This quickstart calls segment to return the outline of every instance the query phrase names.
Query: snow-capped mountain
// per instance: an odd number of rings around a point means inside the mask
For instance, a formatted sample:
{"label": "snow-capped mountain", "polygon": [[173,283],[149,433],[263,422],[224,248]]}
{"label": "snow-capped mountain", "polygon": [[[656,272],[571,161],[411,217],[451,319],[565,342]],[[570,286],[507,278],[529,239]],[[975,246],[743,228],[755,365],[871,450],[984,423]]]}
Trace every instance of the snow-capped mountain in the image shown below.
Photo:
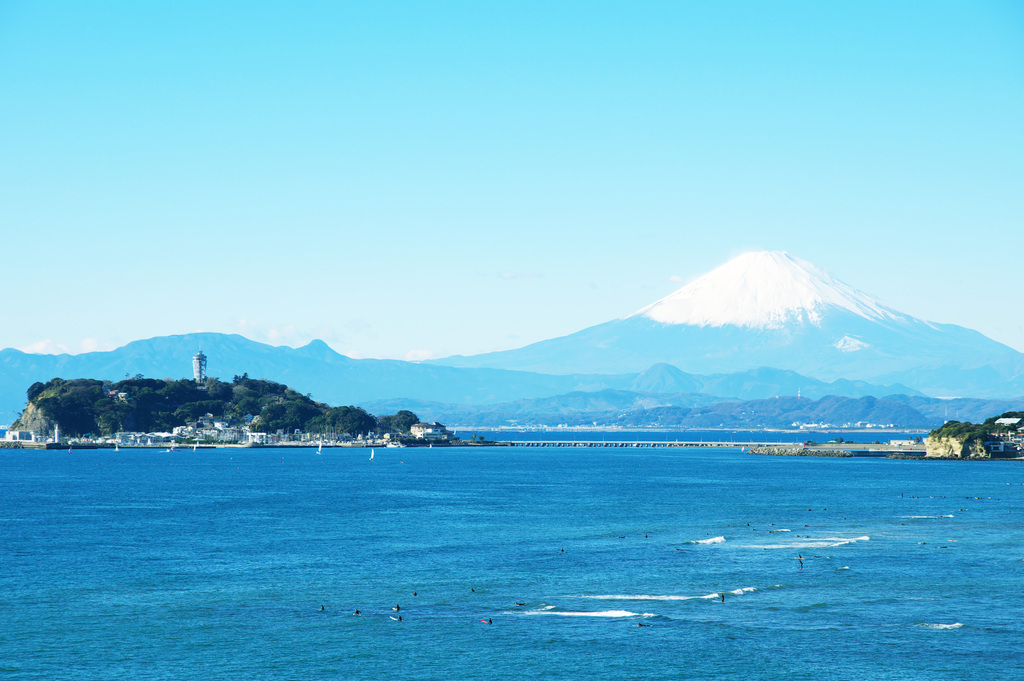
{"label": "snow-capped mountain", "polygon": [[784,252],[754,252],[741,255],[702,277],[632,315],[645,317],[664,324],[720,327],[730,325],[755,329],[779,329],[795,322],[821,323],[831,309],[845,310],[868,320],[880,321],[909,319],[807,262]]}
{"label": "snow-capped mountain", "polygon": [[729,373],[764,367],[795,371],[821,380],[846,379],[905,384],[933,395],[1024,395],[1024,354],[963,327],[923,321],[892,309],[807,262],[783,252],[755,252],[742,255],[629,316],[515,350],[437,361],[448,365],[513,369],[553,373],[613,373],[641,371],[656,363],[667,363],[692,374]]}

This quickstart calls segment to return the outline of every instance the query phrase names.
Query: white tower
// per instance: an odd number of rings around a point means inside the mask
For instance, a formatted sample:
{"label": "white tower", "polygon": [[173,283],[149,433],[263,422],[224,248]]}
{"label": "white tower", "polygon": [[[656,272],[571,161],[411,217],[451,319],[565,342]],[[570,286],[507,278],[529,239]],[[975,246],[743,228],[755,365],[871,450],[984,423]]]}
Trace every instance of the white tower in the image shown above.
{"label": "white tower", "polygon": [[207,357],[200,350],[193,358],[193,365],[194,379],[197,383],[201,383],[205,380],[207,376],[206,372],[207,368]]}

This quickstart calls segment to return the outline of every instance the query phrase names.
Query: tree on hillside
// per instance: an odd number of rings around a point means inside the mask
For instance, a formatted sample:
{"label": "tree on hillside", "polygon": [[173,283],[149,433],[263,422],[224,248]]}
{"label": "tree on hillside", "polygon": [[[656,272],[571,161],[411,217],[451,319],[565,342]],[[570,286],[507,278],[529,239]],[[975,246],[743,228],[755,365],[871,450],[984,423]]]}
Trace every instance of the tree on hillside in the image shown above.
{"label": "tree on hillside", "polygon": [[344,406],[330,409],[324,414],[313,419],[309,422],[307,429],[312,432],[330,432],[343,433],[355,436],[372,432],[378,429],[377,419],[371,414],[360,408],[353,406]]}
{"label": "tree on hillside", "polygon": [[394,432],[404,434],[410,433],[412,426],[420,420],[416,414],[408,410],[402,410],[393,415],[382,416],[379,420],[381,429],[387,432]]}
{"label": "tree on hillside", "polygon": [[174,411],[174,416],[185,422],[194,421],[208,413],[212,414],[215,418],[223,416],[225,406],[223,402],[218,400],[205,400],[183,404]]}
{"label": "tree on hillside", "polygon": [[27,398],[29,403],[33,402],[40,393],[46,388],[46,384],[40,382],[36,382],[31,385],[27,391]]}

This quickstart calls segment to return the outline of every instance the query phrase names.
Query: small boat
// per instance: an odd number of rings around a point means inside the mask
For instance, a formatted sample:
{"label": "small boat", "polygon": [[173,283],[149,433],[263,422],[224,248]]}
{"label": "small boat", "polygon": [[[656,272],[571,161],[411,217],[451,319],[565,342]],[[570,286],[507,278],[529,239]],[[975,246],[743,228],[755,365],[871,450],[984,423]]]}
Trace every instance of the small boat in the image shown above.
{"label": "small boat", "polygon": [[374,456],[374,451],[375,450],[371,449],[371,456],[370,454],[369,460],[373,460]]}
{"label": "small boat", "polygon": [[400,443],[388,443],[385,448],[401,448],[405,447],[405,445]]}

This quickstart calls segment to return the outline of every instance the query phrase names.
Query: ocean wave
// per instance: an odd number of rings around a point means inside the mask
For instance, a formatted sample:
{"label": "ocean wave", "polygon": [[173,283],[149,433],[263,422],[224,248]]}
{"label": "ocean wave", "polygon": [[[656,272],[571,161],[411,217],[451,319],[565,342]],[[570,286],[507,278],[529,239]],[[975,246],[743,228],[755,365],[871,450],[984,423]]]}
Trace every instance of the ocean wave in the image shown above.
{"label": "ocean wave", "polygon": [[927,519],[948,518],[952,518],[955,516],[951,514],[945,515],[922,515],[902,516],[900,517],[907,519]]}
{"label": "ocean wave", "polygon": [[[600,600],[639,600],[662,601],[678,601],[708,599],[716,599],[721,597],[722,592],[715,592],[704,595],[693,596],[685,595],[661,595],[639,594],[614,594],[592,595],[583,595],[573,596],[576,598],[580,598]],[[726,592],[725,593],[737,595],[753,592],[759,590],[755,587],[744,587]]]}
{"label": "ocean wave", "polygon": [[701,540],[695,540],[684,542],[682,543],[691,545],[700,544],[715,544],[724,543],[726,540],[724,536],[718,536],[712,538]]}
{"label": "ocean wave", "polygon": [[706,594],[708,595],[694,596],[672,595],[652,595],[642,594],[622,595],[616,594],[600,595],[574,596],[580,598],[603,600],[639,600],[662,601],[679,601],[699,599],[705,599],[720,598],[720,593]]}
{"label": "ocean wave", "polygon": [[808,538],[804,540],[781,544],[755,545],[749,545],[753,548],[770,549],[795,549],[827,548],[836,547],[857,542],[870,540],[870,536],[860,536],[862,537],[850,538],[827,537],[825,538]]}
{"label": "ocean wave", "polygon": [[916,625],[922,627],[926,628],[946,630],[949,629],[957,629],[965,626],[961,623],[957,622],[952,624],[932,623],[920,623]]}
{"label": "ocean wave", "polygon": [[752,592],[757,591],[757,588],[753,587],[745,587],[726,592],[732,594],[739,595]]}
{"label": "ocean wave", "polygon": [[642,614],[624,610],[590,611],[566,611],[548,610],[541,610],[527,611],[520,613],[527,615],[548,615],[572,617],[607,617],[611,618],[634,617],[640,616],[647,617],[652,617],[656,615],[649,613]]}

